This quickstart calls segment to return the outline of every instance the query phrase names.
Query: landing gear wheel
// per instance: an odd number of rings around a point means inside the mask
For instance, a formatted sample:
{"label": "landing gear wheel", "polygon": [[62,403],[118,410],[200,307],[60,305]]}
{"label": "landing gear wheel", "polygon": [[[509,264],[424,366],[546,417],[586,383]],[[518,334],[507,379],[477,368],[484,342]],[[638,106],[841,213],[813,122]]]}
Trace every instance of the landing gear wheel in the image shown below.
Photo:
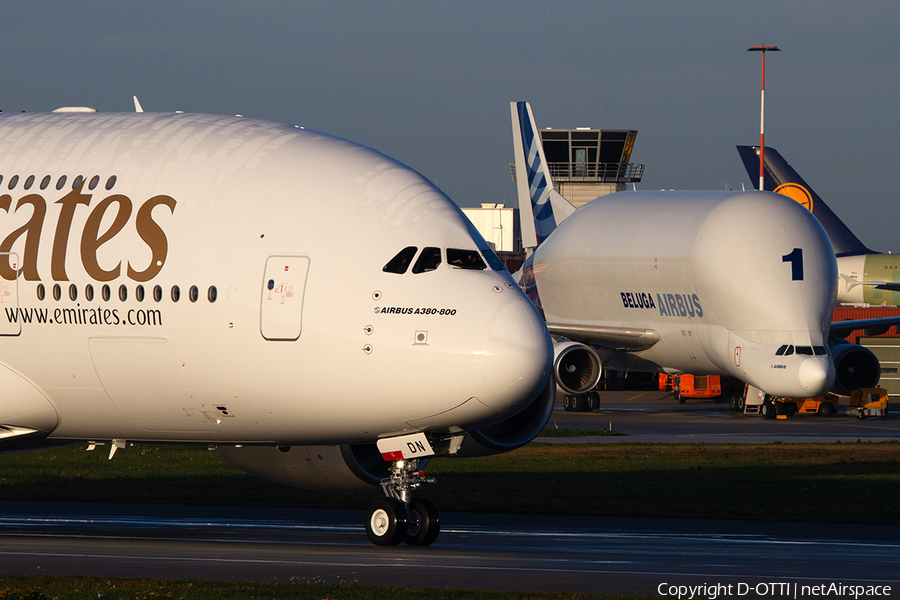
{"label": "landing gear wheel", "polygon": [[761,405],[760,409],[760,413],[764,419],[774,419],[776,416],[776,412],[775,407],[772,402],[767,400]]}
{"label": "landing gear wheel", "polygon": [[834,414],[834,408],[832,404],[827,402],[822,402],[819,406],[817,412],[819,416],[828,417]]}
{"label": "landing gear wheel", "polygon": [[569,412],[573,411],[574,407],[574,396],[569,395],[565,395],[563,401],[563,407],[565,411]]}
{"label": "landing gear wheel", "polygon": [[399,544],[404,538],[407,532],[408,516],[406,507],[401,501],[394,498],[380,498],[371,504],[367,512],[365,524],[367,536],[372,543],[379,546],[391,546]]}
{"label": "landing gear wheel", "polygon": [[587,411],[596,411],[600,410],[600,397],[599,393],[595,391],[592,391],[587,393],[586,403]]}
{"label": "landing gear wheel", "polygon": [[729,402],[729,407],[731,412],[739,412],[740,410],[739,404],[740,400],[738,396],[732,395]]}
{"label": "landing gear wheel", "polygon": [[572,410],[575,412],[585,412],[587,409],[587,396],[584,394],[580,394],[573,396]]}
{"label": "landing gear wheel", "polygon": [[426,498],[415,498],[411,501],[408,512],[409,516],[406,532],[403,540],[408,546],[429,546],[436,540],[440,531],[440,517],[438,509],[434,502]]}

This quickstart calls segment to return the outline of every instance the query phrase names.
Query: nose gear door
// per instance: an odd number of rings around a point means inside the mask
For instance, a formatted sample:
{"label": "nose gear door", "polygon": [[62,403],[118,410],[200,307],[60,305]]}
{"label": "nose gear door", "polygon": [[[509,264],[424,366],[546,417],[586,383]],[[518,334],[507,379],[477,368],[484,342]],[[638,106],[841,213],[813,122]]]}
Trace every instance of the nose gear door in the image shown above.
{"label": "nose gear door", "polygon": [[267,340],[293,341],[298,339],[301,333],[303,301],[308,270],[310,261],[308,256],[294,256],[274,255],[267,258],[261,296],[261,318],[260,323],[262,336]]}

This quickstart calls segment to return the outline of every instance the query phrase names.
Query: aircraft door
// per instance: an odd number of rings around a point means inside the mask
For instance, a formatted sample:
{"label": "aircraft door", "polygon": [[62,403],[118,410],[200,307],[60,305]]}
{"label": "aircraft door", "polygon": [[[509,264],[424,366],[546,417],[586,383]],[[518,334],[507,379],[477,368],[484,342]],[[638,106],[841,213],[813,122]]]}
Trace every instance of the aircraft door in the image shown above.
{"label": "aircraft door", "polygon": [[303,301],[308,270],[310,261],[308,256],[296,256],[274,255],[267,258],[262,287],[261,302],[261,334],[268,341],[293,341],[298,339],[301,333]]}
{"label": "aircraft door", "polygon": [[0,256],[0,261],[7,260],[10,267],[17,275],[16,279],[9,281],[4,279],[0,279],[0,335],[9,336],[15,336],[21,334],[21,326],[17,291],[18,287],[18,271],[19,267],[17,255],[14,253],[2,253]]}

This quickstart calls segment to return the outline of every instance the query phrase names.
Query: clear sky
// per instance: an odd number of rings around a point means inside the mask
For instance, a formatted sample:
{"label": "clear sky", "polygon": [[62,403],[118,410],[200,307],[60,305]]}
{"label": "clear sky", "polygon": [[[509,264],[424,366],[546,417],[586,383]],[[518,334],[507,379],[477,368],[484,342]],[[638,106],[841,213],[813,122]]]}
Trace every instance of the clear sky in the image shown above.
{"label": "clear sky", "polygon": [[778,45],[783,51],[767,55],[766,143],[777,148],[860,238],[873,249],[900,251],[897,148],[900,129],[900,3],[893,0],[851,2],[831,0],[724,2],[720,0],[647,1],[331,2],[200,0],[138,2],[118,0],[30,1],[4,4],[0,26],[1,110],[38,112],[66,105],[89,105],[103,111],[131,111],[136,94],[147,111],[186,111],[233,114],[299,124],[349,138],[393,156],[427,176],[463,207],[486,202],[516,202],[507,164],[513,160],[508,102],[530,100],[538,127],[605,127],[639,130],[632,160],[647,166],[639,189],[725,189],[751,185],[734,147],[759,141],[760,54],[745,51],[750,45]]}

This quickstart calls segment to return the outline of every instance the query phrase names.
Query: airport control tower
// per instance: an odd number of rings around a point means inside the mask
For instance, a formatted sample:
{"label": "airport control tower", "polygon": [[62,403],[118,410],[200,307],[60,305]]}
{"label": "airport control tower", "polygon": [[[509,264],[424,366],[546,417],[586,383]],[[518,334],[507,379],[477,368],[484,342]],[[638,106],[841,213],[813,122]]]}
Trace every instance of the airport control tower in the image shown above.
{"label": "airport control tower", "polygon": [[[626,183],[641,182],[644,165],[629,162],[637,131],[583,128],[569,129],[547,129],[539,129],[544,151],[554,186],[559,193],[577,207],[582,205],[599,196],[626,189]],[[514,163],[510,167],[514,181],[516,176]]]}

